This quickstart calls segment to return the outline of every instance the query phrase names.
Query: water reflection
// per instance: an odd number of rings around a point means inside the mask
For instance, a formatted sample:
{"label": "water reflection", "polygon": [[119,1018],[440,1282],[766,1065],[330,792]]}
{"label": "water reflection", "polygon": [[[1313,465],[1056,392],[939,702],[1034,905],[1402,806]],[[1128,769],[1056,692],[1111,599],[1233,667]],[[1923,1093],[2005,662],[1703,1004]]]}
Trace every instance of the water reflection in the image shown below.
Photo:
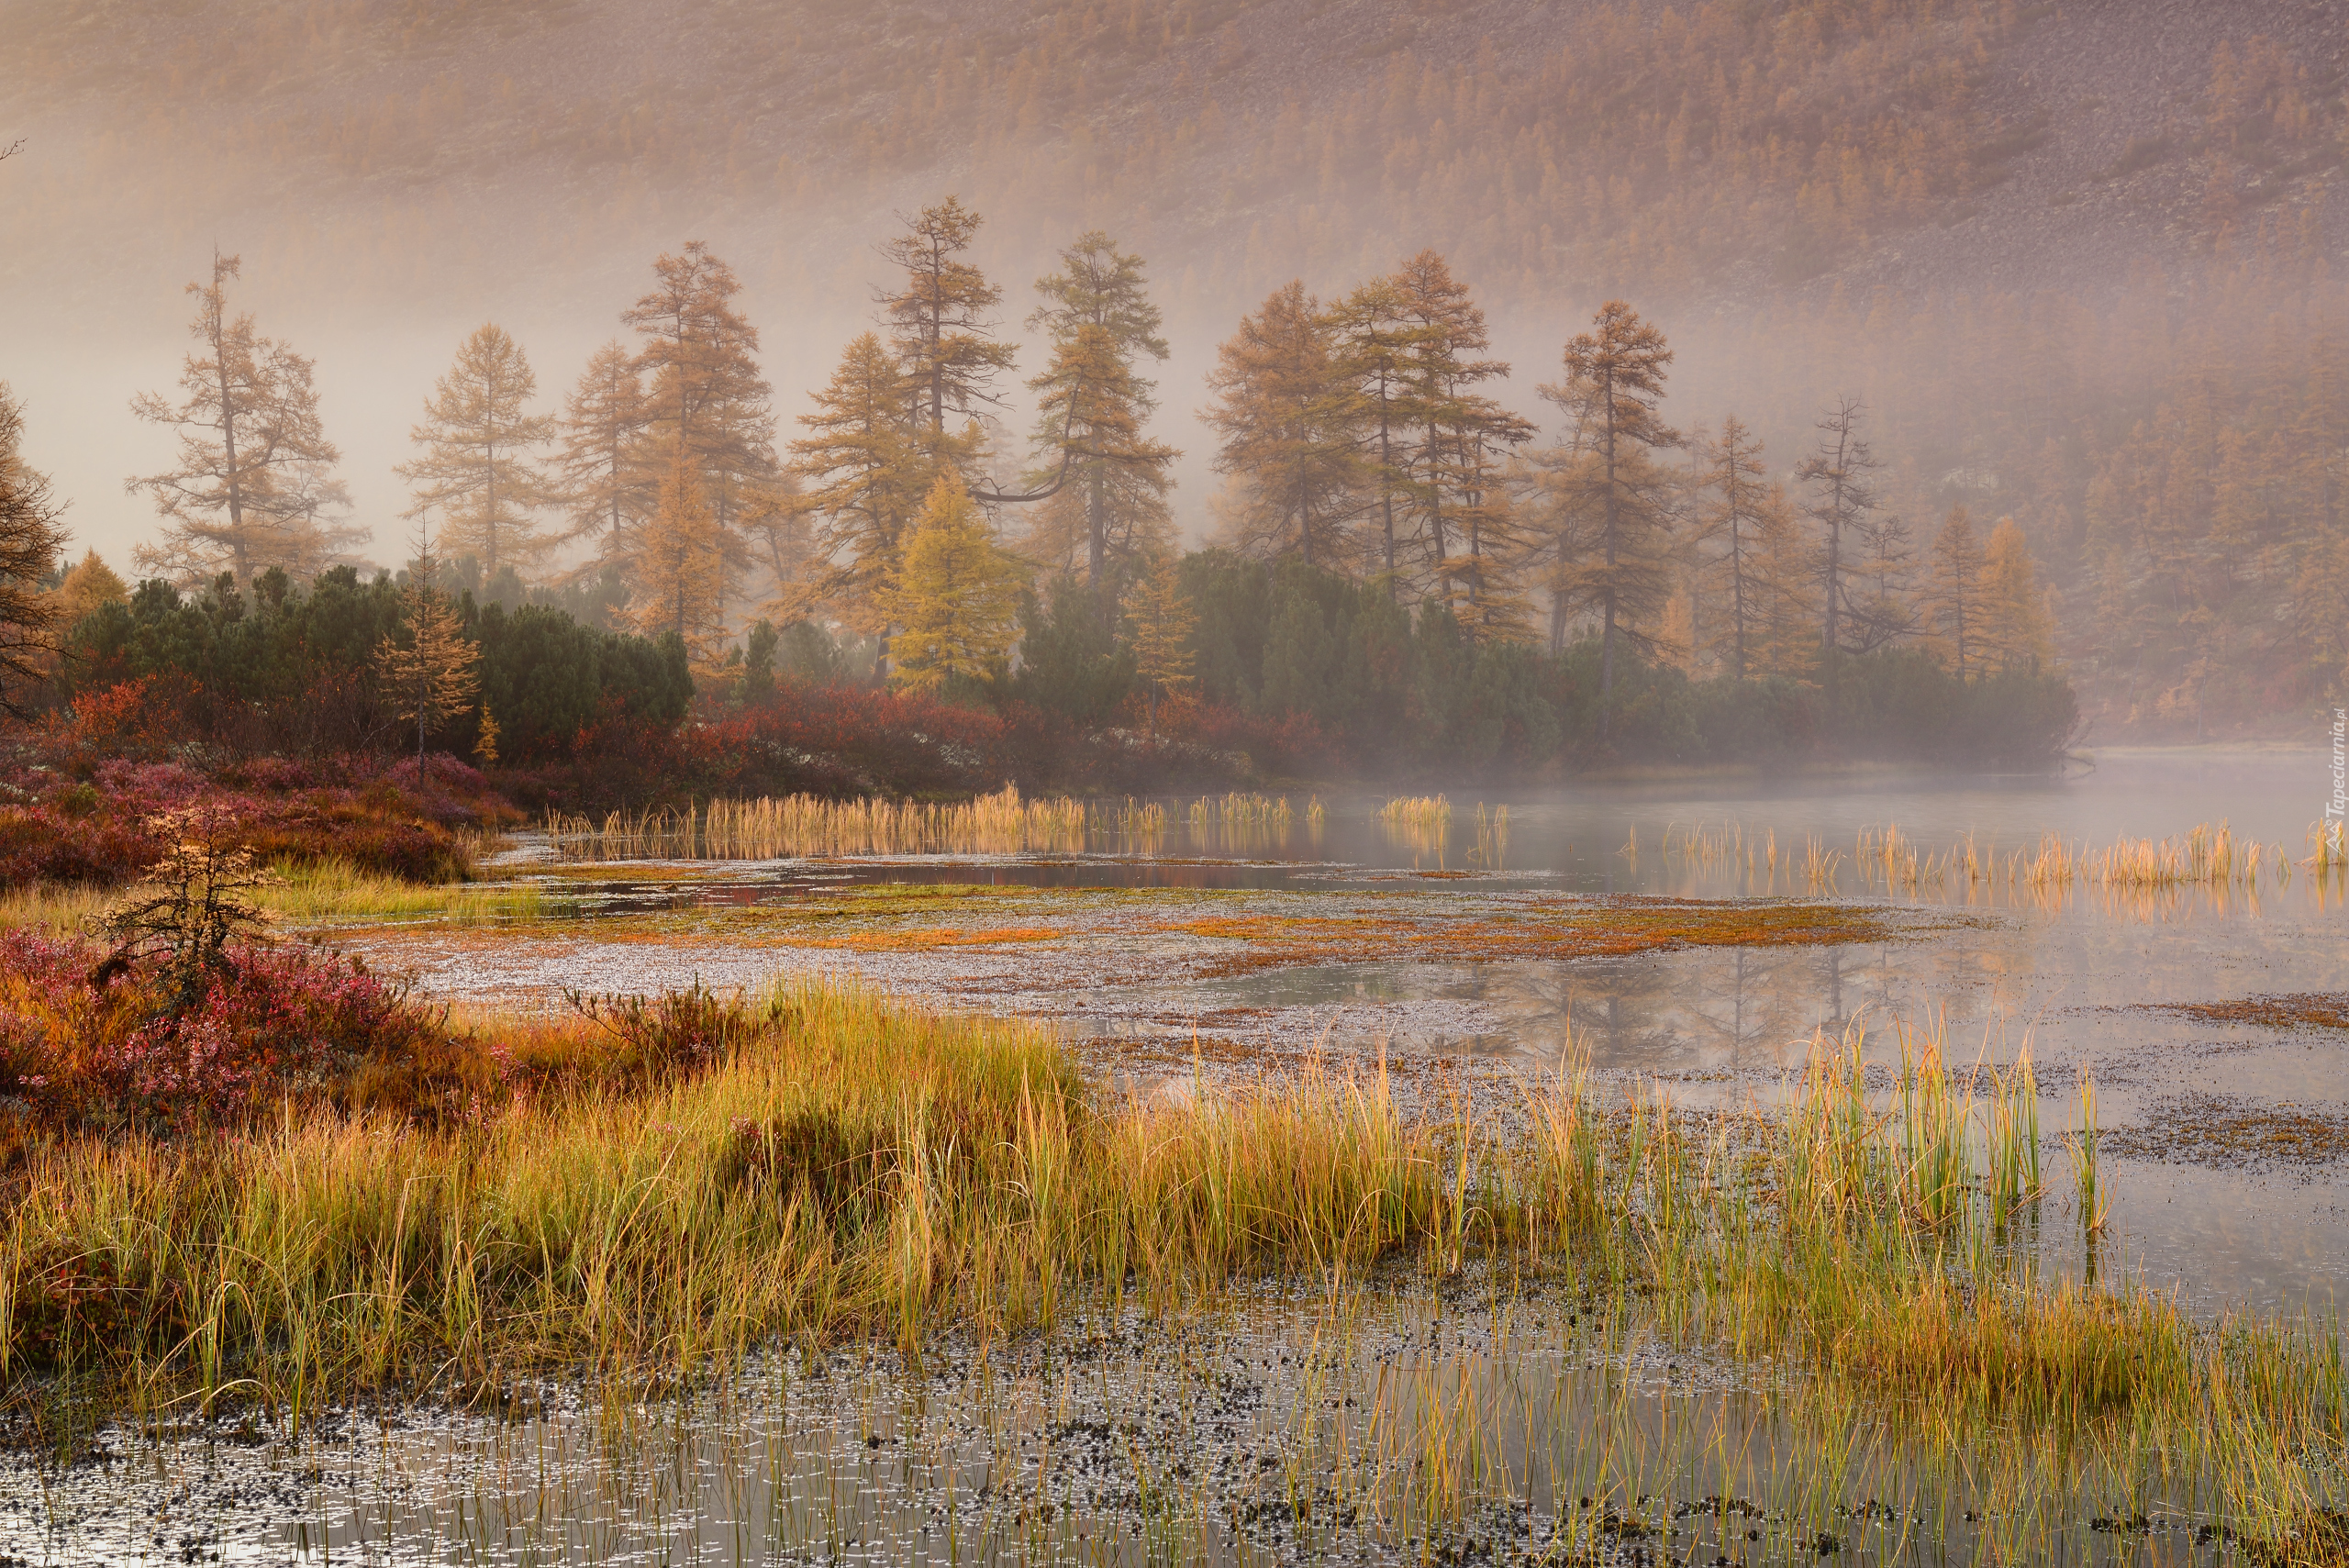
{"label": "water reflection", "polygon": [[509,1416],[412,1407],[374,1419],[344,1412],[298,1436],[262,1429],[228,1445],[201,1427],[162,1445],[124,1444],[139,1462],[47,1476],[37,1517],[0,1511],[0,1551],[92,1564],[193,1559],[274,1563],[524,1563],[1538,1562],[1777,1562],[1830,1556],[1894,1564],[1962,1560],[2178,1563],[2218,1559],[2204,1473],[2127,1443],[2050,1433],[1984,1444],[1930,1417],[1677,1347],[1655,1337],[1634,1309],[1474,1279],[1442,1296],[1269,1297],[1172,1321],[1095,1307],[1052,1332],[987,1344],[942,1341],[914,1360],[882,1352],[767,1355],[685,1396],[637,1401],[546,1388]]}

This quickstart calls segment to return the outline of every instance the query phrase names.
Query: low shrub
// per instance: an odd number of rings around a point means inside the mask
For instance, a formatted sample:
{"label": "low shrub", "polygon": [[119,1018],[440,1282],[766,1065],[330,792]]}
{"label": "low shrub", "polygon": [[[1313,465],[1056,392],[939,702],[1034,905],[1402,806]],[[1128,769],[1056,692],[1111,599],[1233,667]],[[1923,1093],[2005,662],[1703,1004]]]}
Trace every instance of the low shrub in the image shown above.
{"label": "low shrub", "polygon": [[351,1102],[364,1068],[408,1073],[414,1059],[439,1059],[434,1015],[409,1004],[404,986],[372,973],[359,961],[299,947],[236,940],[187,987],[162,956],[141,959],[109,975],[104,950],[84,940],[48,939],[16,929],[0,934],[0,1105],[18,1140],[39,1129],[134,1129],[160,1135],[243,1121],[292,1095]]}

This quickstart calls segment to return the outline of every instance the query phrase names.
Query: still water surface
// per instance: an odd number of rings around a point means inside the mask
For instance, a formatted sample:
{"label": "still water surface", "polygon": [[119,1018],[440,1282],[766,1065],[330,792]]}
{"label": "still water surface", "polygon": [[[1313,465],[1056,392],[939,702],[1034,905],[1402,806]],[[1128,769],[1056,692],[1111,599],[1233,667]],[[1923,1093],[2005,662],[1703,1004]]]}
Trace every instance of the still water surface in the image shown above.
{"label": "still water surface", "polygon": [[[1174,1326],[1108,1312],[1011,1345],[941,1344],[917,1363],[877,1353],[770,1356],[717,1390],[617,1407],[558,1387],[506,1417],[414,1409],[344,1414],[298,1438],[261,1425],[233,1441],[199,1425],[165,1444],[113,1433],[108,1462],[62,1473],[0,1469],[0,1561],[59,1562],[2221,1562],[2227,1545],[2189,1483],[2161,1486],[2028,1449],[1988,1475],[1937,1451],[1896,1413],[1854,1411],[1772,1371],[1668,1350],[1632,1326],[1576,1324],[1573,1303],[1471,1289],[1353,1303],[1260,1297]],[[2229,1306],[2326,1308],[2349,1261],[2349,1033],[2211,1020],[2163,1006],[2349,989],[2342,889],[2308,876],[2129,895],[1942,874],[1890,878],[1861,862],[1892,825],[1929,860],[1967,842],[1993,868],[2055,836],[2094,847],[2215,823],[2299,859],[2331,783],[2319,751],[2120,753],[2060,779],[1623,785],[1454,801],[1444,835],[1382,826],[1375,798],[1330,796],[1317,824],[1298,797],[1286,828],[1192,826],[1182,800],[1163,840],[1095,854],[604,868],[562,880],[595,910],[761,911],[873,883],[969,883],[1039,891],[1110,887],[1272,915],[1361,905],[1433,912],[1619,897],[1842,899],[1916,913],[1900,939],[1830,947],[1693,949],[1622,958],[1300,964],[1201,979],[1111,922],[1029,951],[918,953],[733,944],[685,926],[666,945],[598,943],[593,916],[554,942],[515,930],[438,947],[429,931],[362,935],[353,945],[408,962],[429,992],[507,1000],[703,979],[751,985],[796,967],[853,973],[921,997],[1053,1018],[1101,1061],[1206,1029],[1278,1073],[1303,1049],[1446,1059],[1509,1074],[1586,1057],[1596,1071],[1702,1106],[1768,1101],[1801,1064],[1816,1033],[1865,1026],[1875,1059],[1895,1060],[1898,1030],[1940,1031],[1955,1061],[2035,1059],[2050,1130],[2076,1127],[2080,1084],[2094,1081],[2114,1208],[2108,1254],[2211,1313]],[[2179,1136],[2211,1122],[2316,1129],[2291,1148]]]}

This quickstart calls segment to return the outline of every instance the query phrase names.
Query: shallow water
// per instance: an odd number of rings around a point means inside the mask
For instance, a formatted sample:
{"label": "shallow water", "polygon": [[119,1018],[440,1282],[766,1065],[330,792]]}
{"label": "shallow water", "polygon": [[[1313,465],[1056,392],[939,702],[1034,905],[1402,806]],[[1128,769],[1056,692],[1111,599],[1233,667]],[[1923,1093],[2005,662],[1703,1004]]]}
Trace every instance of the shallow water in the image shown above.
{"label": "shallow water", "polygon": [[0,1546],[28,1560],[104,1564],[198,1561],[260,1563],[1331,1562],[1934,1563],[1959,1561],[2176,1564],[2220,1561],[2225,1546],[2189,1479],[2132,1470],[2052,1445],[2021,1448],[1988,1470],[1956,1463],[1927,1420],[1814,1398],[1771,1373],[1665,1346],[1626,1318],[1596,1319],[1584,1303],[1467,1282],[1350,1299],[1261,1295],[1171,1322],[1124,1310],[1075,1311],[1058,1331],[979,1345],[948,1339],[913,1361],[889,1351],[760,1356],[724,1382],[674,1398],[591,1404],[559,1387],[500,1415],[436,1407],[339,1414],[296,1436],[268,1426],[188,1429],[160,1444],[109,1433],[95,1460],[50,1477],[42,1502],[0,1503]]}
{"label": "shallow water", "polygon": [[[1896,1062],[1909,1034],[1939,1034],[1953,1066],[2033,1058],[2052,1131],[2080,1128],[2080,1085],[2093,1084],[2122,1256],[2202,1305],[2326,1306],[2349,1261],[2349,1031],[2267,1028],[2162,1010],[2257,995],[2349,992],[2349,927],[2342,882],[2306,875],[2139,893],[2032,889],[2014,871],[2050,833],[2091,849],[2219,823],[2297,862],[2330,788],[2329,754],[2314,750],[2113,751],[2061,777],[1607,785],[1453,804],[1448,832],[1399,831],[1376,819],[1384,796],[1330,796],[1318,821],[1297,796],[1284,826],[1234,821],[1171,799],[1164,836],[1097,854],[671,863],[648,882],[623,866],[573,868],[562,883],[612,915],[669,910],[660,930],[607,941],[592,917],[538,940],[517,929],[436,943],[428,932],[352,939],[449,995],[543,1000],[571,985],[640,991],[693,981],[752,986],[791,969],[849,973],[928,1000],[1055,1020],[1107,1071],[1149,1083],[1212,1072],[1283,1071],[1314,1051],[1447,1071],[1491,1085],[1584,1056],[1602,1075],[1660,1080],[1675,1098],[1701,1107],[1769,1101],[1806,1060],[1817,1031],[1866,1030],[1871,1061]],[[1579,910],[1609,898],[1825,899],[1898,916],[1893,940],[1824,945],[1696,947],[1616,956],[1447,958],[1444,944],[1362,962],[1336,944],[1323,961],[1223,971],[1231,944],[1170,929],[1208,917],[1270,922],[1343,917],[1438,925],[1497,913]],[[870,929],[914,933],[907,946],[809,936],[805,916],[840,909],[862,920],[879,905],[832,901],[887,886],[962,886],[984,896],[872,917]],[[1925,859],[1922,874],[1887,876],[1877,848],[1890,828]],[[1984,875],[1933,874],[1932,864],[1968,843]],[[914,939],[956,929],[1019,939],[950,946]],[[2263,1118],[2321,1133],[2288,1143],[2262,1136]],[[2228,1134],[2179,1140],[2170,1130],[2217,1121]],[[1825,877],[1804,874],[1812,849],[1837,858]]]}
{"label": "shallow water", "polygon": [[[1506,843],[1463,797],[1442,839],[1383,828],[1372,797],[1294,798],[1287,830],[1190,823],[1184,800],[1159,842],[1088,854],[543,868],[575,917],[462,929],[410,924],[334,933],[447,997],[557,1005],[562,991],[760,984],[793,970],[844,972],[921,998],[1054,1020],[1099,1073],[1142,1090],[1385,1056],[1425,1093],[1493,1093],[1565,1061],[1693,1106],[1765,1104],[1784,1093],[1820,1032],[1865,1026],[1871,1062],[1897,1062],[1901,1034],[1942,1033],[1954,1069],[2033,1055],[2051,1142],[2079,1126],[2082,1085],[2093,1082],[2113,1216],[2095,1266],[2133,1268],[2199,1307],[2326,1306],[2349,1261],[2349,1032],[2165,1010],[2255,996],[2349,990],[2342,884],[2307,876],[2137,896],[1865,869],[1860,835],[1892,826],[1931,857],[1972,836],[1977,863],[1998,865],[2052,833],[2096,846],[2218,822],[2298,858],[2331,782],[2320,751],[2121,753],[2064,779],[1607,786],[1509,798]],[[197,1424],[164,1443],[117,1432],[80,1468],[0,1467],[0,1559],[46,1562],[2217,1562],[2230,1555],[2188,1481],[2113,1471],[2027,1443],[1996,1474],[1964,1469],[1931,1438],[1930,1412],[1854,1408],[1772,1370],[1667,1350],[1625,1318],[1597,1329],[1586,1305],[1468,1287],[1353,1299],[1264,1296],[1174,1321],[1084,1309],[1050,1335],[980,1347],[949,1340],[912,1364],[892,1354],[764,1357],[724,1385],[638,1405],[591,1406],[562,1388],[504,1416],[415,1408],[336,1415],[305,1433]],[[1532,957],[1471,951],[1480,921],[1606,921],[1654,898],[1816,902],[1883,917],[1868,940]],[[1391,951],[1264,962],[1264,929],[1332,918],[1375,925]],[[1831,879],[1804,874],[1811,845],[1841,856]],[[2089,1266],[2072,1239],[2051,1244],[2059,1265]]]}

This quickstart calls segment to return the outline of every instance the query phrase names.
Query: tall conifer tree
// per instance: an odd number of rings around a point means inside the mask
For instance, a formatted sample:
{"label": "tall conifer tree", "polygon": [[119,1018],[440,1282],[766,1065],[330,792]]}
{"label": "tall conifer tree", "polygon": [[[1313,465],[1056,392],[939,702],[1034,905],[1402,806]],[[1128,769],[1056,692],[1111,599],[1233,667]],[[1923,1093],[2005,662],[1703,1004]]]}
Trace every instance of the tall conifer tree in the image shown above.
{"label": "tall conifer tree", "polygon": [[623,563],[634,550],[636,530],[652,508],[658,474],[651,473],[641,439],[650,419],[640,373],[623,346],[616,340],[596,350],[566,403],[555,462],[570,519],[566,539],[594,539],[601,562]]}
{"label": "tall conifer tree", "polygon": [[640,632],[655,639],[673,633],[682,639],[696,674],[714,674],[719,663],[726,629],[725,612],[731,577],[729,540],[706,491],[699,457],[674,432],[669,435],[658,504],[646,526],[634,562],[629,610]]}
{"label": "tall conifer tree", "polygon": [[230,315],[225,284],[239,275],[239,258],[215,254],[210,284],[187,284],[200,304],[190,329],[199,347],[184,360],[180,384],[185,397],[174,405],[151,393],[134,397],[131,409],[140,418],[179,431],[178,466],[171,471],[128,480],[126,487],[149,494],[163,519],[162,544],[137,551],[141,567],[187,581],[200,580],[226,568],[243,583],[274,565],[299,578],[313,575],[362,531],[332,522],[326,516],[348,506],[347,495],[330,473],[340,453],[323,435],[310,362],[282,342],[260,336],[250,314]]}
{"label": "tall conifer tree", "polygon": [[809,434],[791,443],[794,469],[805,486],[800,500],[819,521],[813,535],[817,570],[804,582],[799,603],[782,606],[788,615],[805,615],[817,602],[829,602],[857,630],[885,638],[891,629],[886,588],[897,571],[902,538],[937,477],[910,385],[879,336],[868,331],[851,342],[828,386],[814,395],[815,411],[798,417]]}
{"label": "tall conifer tree", "polygon": [[[52,498],[50,479],[26,463],[22,456],[23,413],[6,384],[0,382],[0,713],[24,717],[24,689],[44,673],[44,664],[54,650],[61,607],[39,588],[50,573],[67,535],[58,522],[62,509]],[[83,565],[97,562],[93,554]]]}
{"label": "tall conifer tree", "polygon": [[1030,315],[1028,325],[1049,334],[1052,357],[1049,369],[1029,384],[1043,395],[1036,442],[1042,465],[1030,478],[1032,485],[1050,478],[1055,466],[1068,468],[1065,484],[1046,506],[1038,531],[1049,553],[1074,554],[1048,549],[1054,536],[1071,533],[1070,521],[1080,521],[1087,583],[1099,590],[1134,556],[1156,547],[1172,532],[1165,499],[1169,467],[1180,452],[1140,434],[1155,406],[1154,386],[1138,372],[1141,361],[1164,361],[1170,350],[1160,333],[1161,313],[1149,297],[1142,259],[1119,251],[1108,235],[1093,229],[1062,251],[1062,269],[1036,284],[1046,303]]}
{"label": "tall conifer tree", "polygon": [[[1592,329],[1571,339],[1563,351],[1564,380],[1540,391],[1566,412],[1571,428],[1567,447],[1549,463],[1550,533],[1555,565],[1553,592],[1570,609],[1597,614],[1601,628],[1600,728],[1606,729],[1618,639],[1652,647],[1654,638],[1644,628],[1670,597],[1674,481],[1653,454],[1682,444],[1679,433],[1663,423],[1658,409],[1673,354],[1662,332],[1622,301],[1608,301],[1595,317]],[[1564,626],[1553,602],[1553,647]]]}
{"label": "tall conifer tree", "polygon": [[454,364],[426,405],[426,422],[413,428],[411,439],[425,450],[422,457],[394,471],[416,486],[410,519],[439,513],[441,548],[477,556],[486,576],[494,576],[503,565],[524,571],[535,565],[554,542],[540,534],[531,514],[554,496],[533,454],[553,433],[553,417],[528,413],[527,405],[536,393],[535,376],[523,351],[502,328],[491,323],[479,328],[460,346]]}
{"label": "tall conifer tree", "polygon": [[737,528],[752,488],[775,473],[769,385],[757,370],[758,332],[733,306],[741,286],[729,267],[696,240],[655,261],[656,285],[621,316],[644,339],[634,364],[646,379],[644,411],[656,439],[671,431],[696,463],[713,517],[721,529]]}
{"label": "tall conifer tree", "polygon": [[[1395,313],[1402,327],[1399,374],[1415,428],[1399,463],[1389,463],[1427,565],[1431,591],[1450,606],[1472,641],[1519,636],[1527,607],[1515,581],[1523,551],[1501,470],[1507,451],[1532,438],[1533,426],[1474,388],[1509,373],[1507,362],[1480,357],[1490,345],[1486,317],[1442,255],[1429,249],[1408,260],[1391,280]],[[1358,396],[1348,405],[1350,425],[1358,431],[1364,408]]]}
{"label": "tall conifer tree", "polygon": [[[1699,480],[1708,495],[1698,506],[1688,538],[1710,606],[1708,634],[1698,640],[1737,679],[1758,672],[1775,607],[1771,601],[1777,589],[1767,572],[1771,550],[1790,525],[1784,495],[1767,482],[1763,444],[1734,414],[1725,417],[1719,438],[1703,445]],[[1553,623],[1553,651],[1561,640]]]}
{"label": "tall conifer tree", "polygon": [[1839,658],[1845,645],[1844,621],[1853,543],[1877,504],[1873,476],[1879,465],[1860,429],[1865,410],[1857,398],[1843,398],[1815,422],[1820,437],[1813,453],[1797,470],[1798,479],[1812,487],[1812,498],[1807,512],[1820,527],[1820,631],[1825,680],[1831,694],[1836,687]]}
{"label": "tall conifer tree", "polygon": [[952,195],[906,220],[906,231],[883,244],[882,255],[905,273],[901,284],[876,296],[891,332],[890,347],[917,400],[921,434],[940,460],[966,464],[974,454],[955,448],[947,425],[949,412],[973,417],[999,404],[993,380],[1012,366],[1016,350],[995,340],[994,309],[1001,301],[1001,290],[976,266],[962,259],[985,220]]}
{"label": "tall conifer tree", "polygon": [[1342,571],[1352,568],[1358,553],[1349,532],[1359,509],[1359,465],[1353,437],[1353,400],[1331,351],[1331,322],[1298,280],[1275,291],[1219,350],[1219,362],[1208,381],[1216,396],[1204,416],[1221,438],[1214,465],[1234,481],[1227,510],[1234,542],[1244,552],[1277,558],[1294,553],[1306,562]]}
{"label": "tall conifer tree", "polygon": [[1983,599],[1983,552],[1965,507],[1958,505],[1949,512],[1932,546],[1932,583],[1930,597],[1943,639],[1953,654],[1954,670],[1961,679],[1980,667],[1987,607]]}

